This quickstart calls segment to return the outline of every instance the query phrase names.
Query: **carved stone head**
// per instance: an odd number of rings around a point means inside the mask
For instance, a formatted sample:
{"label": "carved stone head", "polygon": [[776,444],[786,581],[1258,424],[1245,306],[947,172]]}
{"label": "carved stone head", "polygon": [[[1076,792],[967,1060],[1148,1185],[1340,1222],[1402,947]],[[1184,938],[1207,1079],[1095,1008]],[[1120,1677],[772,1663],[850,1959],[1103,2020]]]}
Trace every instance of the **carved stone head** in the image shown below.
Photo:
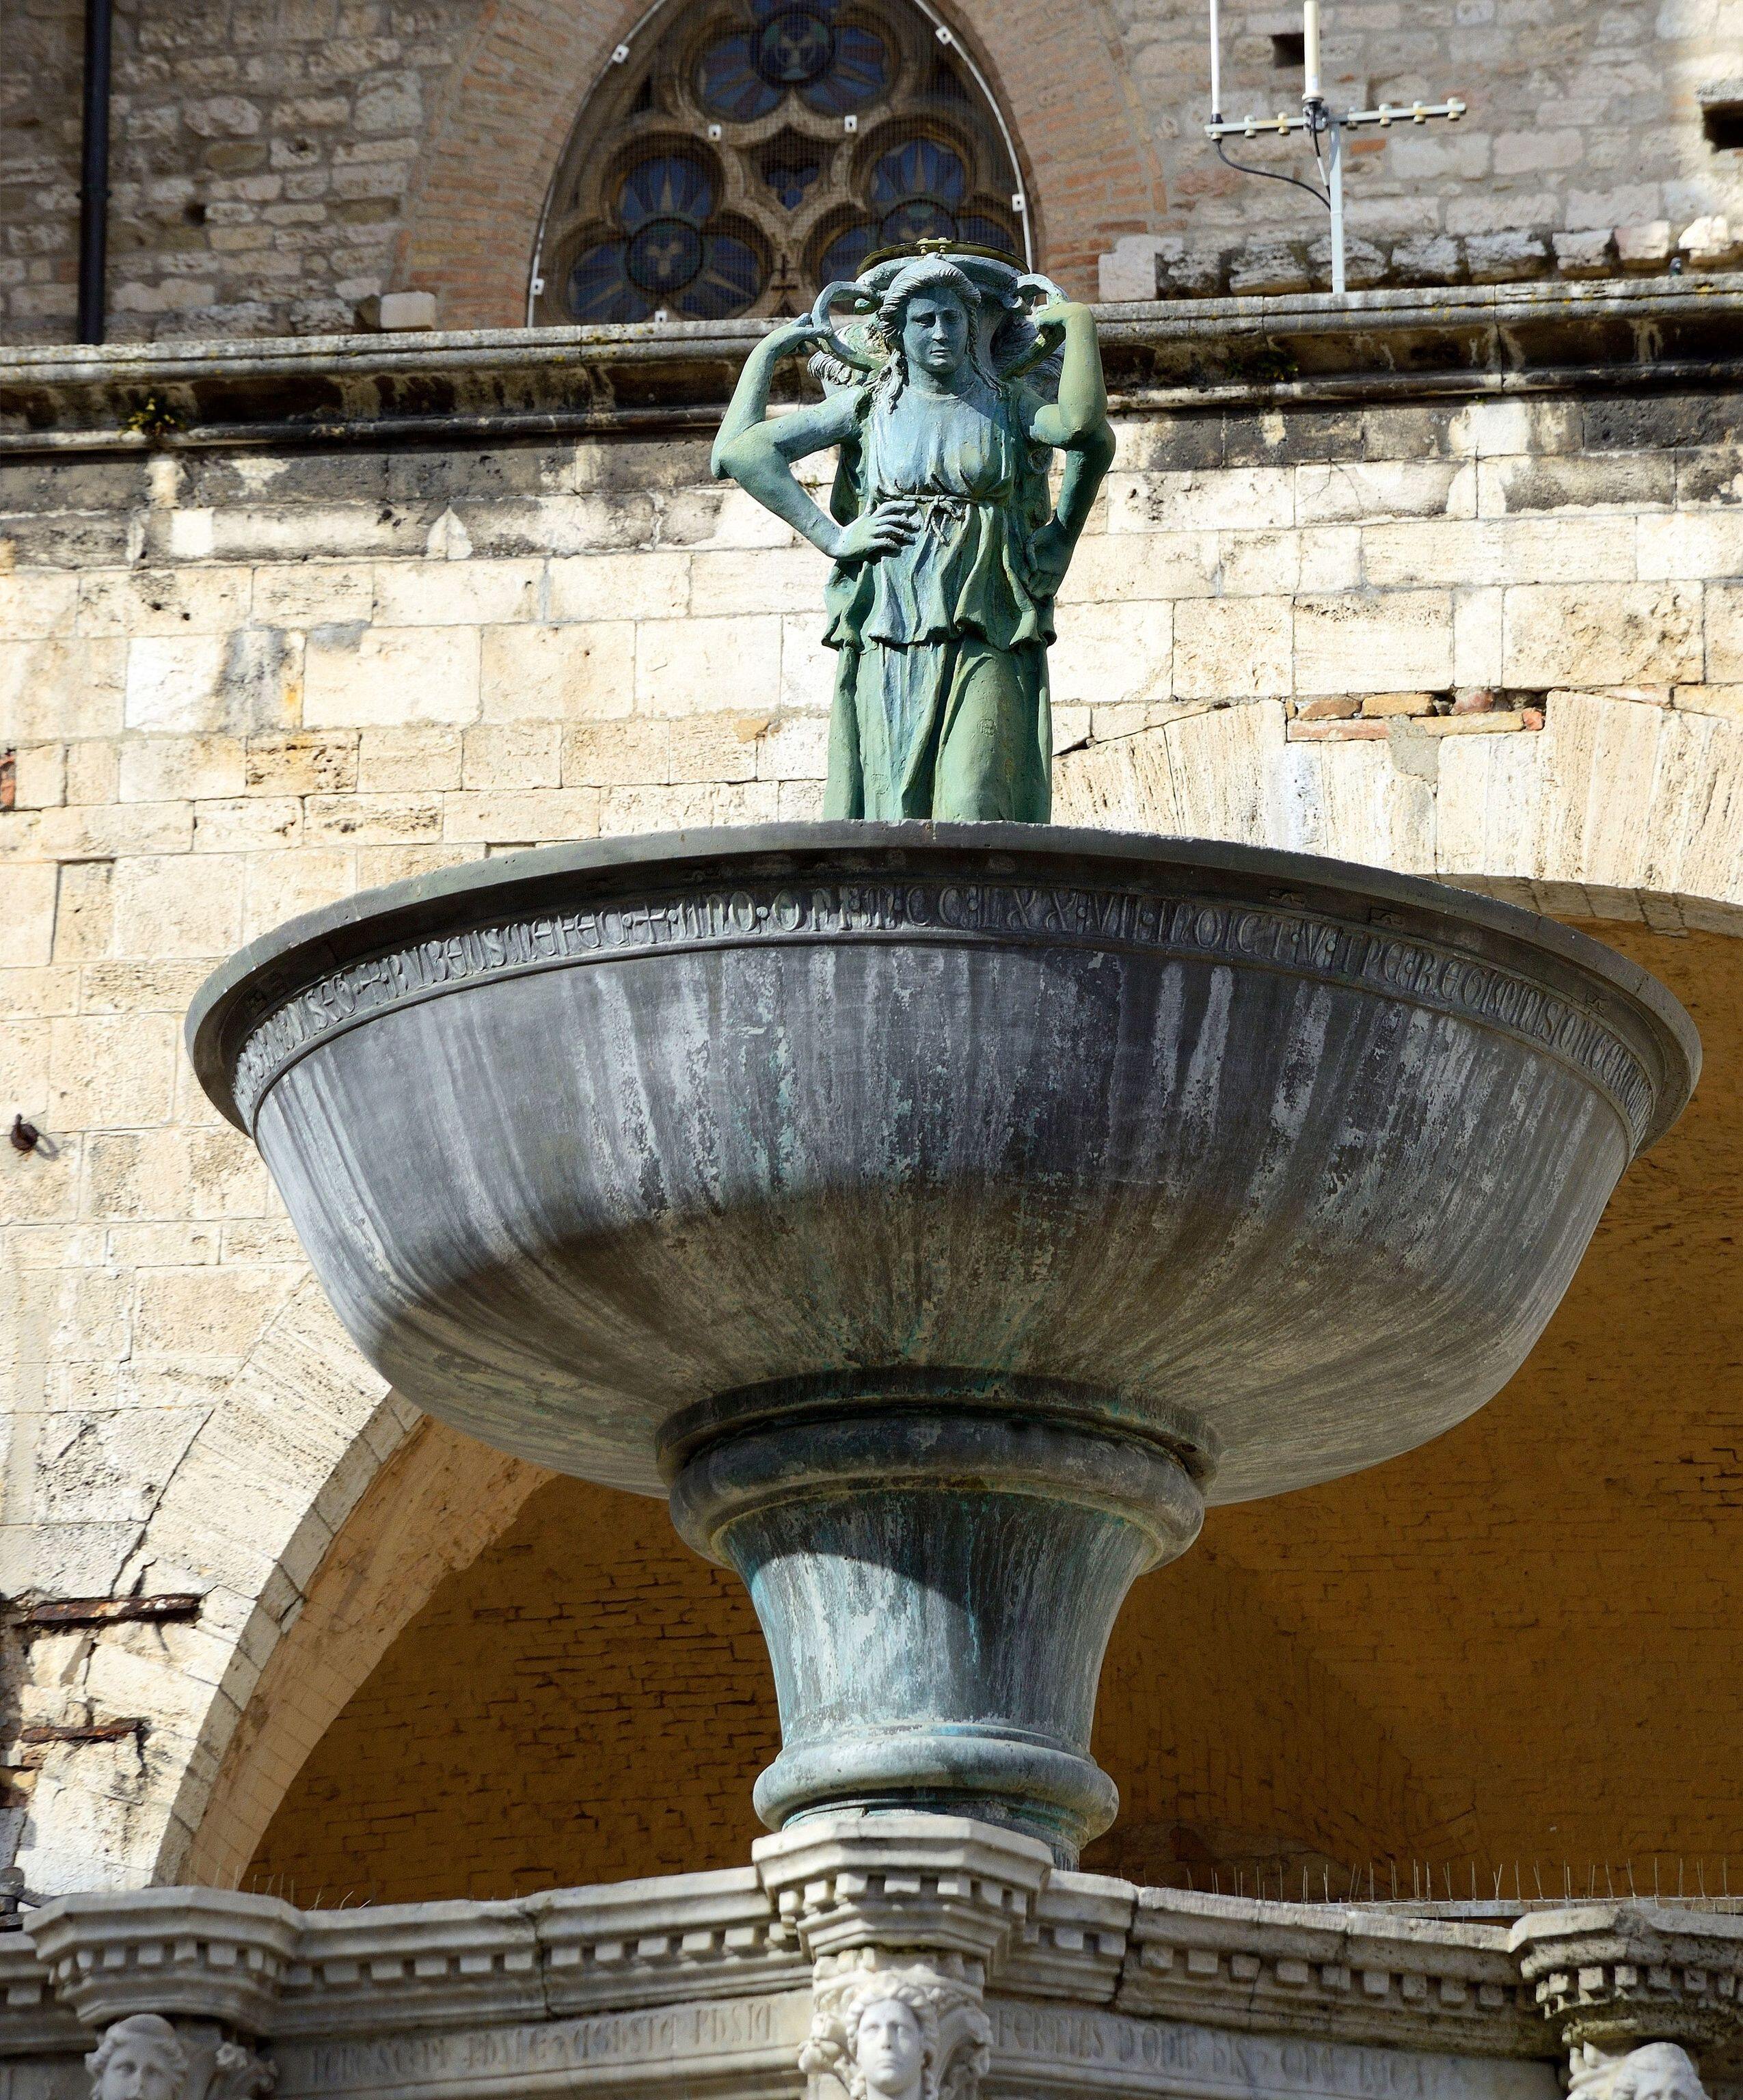
{"label": "carved stone head", "polygon": [[852,1970],[819,1987],[810,2039],[800,2060],[805,2071],[831,2073],[846,2089],[849,2100],[969,2100],[986,2062],[990,2028],[974,1993],[949,1977],[924,1966]]}
{"label": "carved stone head", "polygon": [[1606,2100],[1706,2100],[1698,2068],[1688,2052],[1678,2044],[1657,2041],[1633,2050],[1621,2059],[1612,2073]]}
{"label": "carved stone head", "polygon": [[1575,2047],[1570,2060],[1569,2100],[1707,2100],[1698,2067],[1688,2050],[1678,2044],[1661,2040],[1647,2043],[1631,2049],[1615,2050],[1586,2042]]}
{"label": "carved stone head", "polygon": [[92,2078],[92,2100],[183,2100],[189,2062],[171,2023],[157,2014],[130,2015],[109,2027],[98,2048],[86,2058],[86,2066]]}
{"label": "carved stone head", "polygon": [[936,2061],[937,2025],[934,2015],[930,2038],[927,2036],[921,2010],[894,1995],[875,1999],[860,2007],[851,2032],[853,2073],[850,2089],[872,2100],[919,2100],[929,2072]]}

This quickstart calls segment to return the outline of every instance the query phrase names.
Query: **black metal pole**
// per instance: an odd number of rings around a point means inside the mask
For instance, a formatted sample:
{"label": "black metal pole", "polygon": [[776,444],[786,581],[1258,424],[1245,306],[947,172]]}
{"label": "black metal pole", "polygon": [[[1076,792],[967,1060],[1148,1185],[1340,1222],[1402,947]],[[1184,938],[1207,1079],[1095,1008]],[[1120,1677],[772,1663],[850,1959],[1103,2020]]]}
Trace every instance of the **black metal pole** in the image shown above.
{"label": "black metal pole", "polygon": [[105,340],[113,12],[113,0],[86,0],[78,303],[78,341],[99,345]]}

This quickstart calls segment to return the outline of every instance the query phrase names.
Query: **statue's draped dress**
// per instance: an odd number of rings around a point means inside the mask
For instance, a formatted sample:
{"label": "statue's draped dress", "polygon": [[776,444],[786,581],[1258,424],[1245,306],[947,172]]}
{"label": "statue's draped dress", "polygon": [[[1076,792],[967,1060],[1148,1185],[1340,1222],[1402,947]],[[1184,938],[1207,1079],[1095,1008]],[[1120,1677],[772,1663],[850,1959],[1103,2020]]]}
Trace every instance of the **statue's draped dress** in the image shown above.
{"label": "statue's draped dress", "polygon": [[1051,600],[1031,588],[1026,541],[1051,514],[1044,451],[1026,439],[1008,388],[984,386],[969,399],[929,395],[908,385],[892,401],[877,385],[862,390],[858,445],[843,447],[842,470],[860,513],[898,495],[916,503],[919,527],[912,543],[889,557],[834,566],[827,589],[827,644],[838,651],[825,814],[828,817],[1047,821],[1050,812],[1051,728],[1046,651],[1053,633]]}

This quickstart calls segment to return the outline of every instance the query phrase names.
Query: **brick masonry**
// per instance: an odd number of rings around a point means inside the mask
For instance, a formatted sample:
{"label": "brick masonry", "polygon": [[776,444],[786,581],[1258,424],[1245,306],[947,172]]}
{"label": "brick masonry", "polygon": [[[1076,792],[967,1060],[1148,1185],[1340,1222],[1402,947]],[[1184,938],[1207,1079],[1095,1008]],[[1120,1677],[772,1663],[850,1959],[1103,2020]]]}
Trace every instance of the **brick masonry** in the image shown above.
{"label": "brick masonry", "polygon": [[[1723,1643],[1738,1326],[1729,1274],[1739,1139],[1734,930],[1743,895],[1743,459],[1733,396],[1670,392],[1313,405],[1271,397],[1135,411],[1065,598],[1055,667],[1061,818],[1298,846],[1432,873],[1606,922],[1691,997],[1709,1040],[1708,1079],[1684,1132],[1637,1174],[1516,1402],[1378,1478],[1216,1520],[1202,1555],[1147,1589],[1111,1665],[1105,1754],[1130,1800],[1119,1860],[1145,1879],[1185,1851],[1282,1850],[1717,1847],[1730,1817],[1739,1718]],[[11,1817],[33,1886],[174,1876],[195,1853],[224,1761],[276,1723],[252,1696],[310,1599],[381,1471],[417,1425],[333,1331],[250,1148],[205,1107],[179,1055],[179,1017],[212,963],[280,919],[368,885],[532,843],[816,810],[829,668],[815,640],[823,565],[706,470],[700,439],[551,438],[461,443],[432,435],[314,448],[65,449],[0,464],[0,748],[13,752],[14,806],[0,812],[0,1113],[23,1112],[50,1140],[29,1156],[0,1148],[0,1339],[10,1442],[0,1589],[13,1597],[205,1592],[198,1622],[42,1634],[12,1672]],[[765,1752],[768,1715],[746,1692],[730,1774],[697,1757],[682,1679],[738,1652],[743,1606],[663,1542],[656,1519],[565,1489],[527,1509],[527,1551],[476,1575],[427,1554],[330,1671],[320,1709],[269,1742],[215,1854],[242,1868],[296,1771],[354,1692],[395,1743],[408,1675],[393,1637],[427,1600],[457,1657],[496,1626],[479,1683],[535,1688],[523,1830],[572,1779],[575,1685],[603,1672],[628,1703],[601,1736],[631,1780],[691,1804],[648,1840],[647,1870],[739,1845],[743,1770]],[[440,1851],[480,1890],[504,1868],[474,1829],[464,1762],[514,1730],[459,1688],[449,1740],[399,1760],[434,1802],[405,1870],[434,1876]],[[512,1571],[545,1568],[577,1524],[616,1529],[589,1596],[638,1631],[600,1661],[585,1612],[540,1620]],[[408,1811],[382,1771],[358,1765],[350,1793],[298,1795],[261,1857],[304,1886],[319,1819],[354,1841]],[[1185,1595],[1251,1665],[1244,1692],[1169,1626]],[[628,1871],[575,1836],[562,1877]],[[481,1533],[507,1538],[520,1502],[504,1483]],[[1657,1558],[1673,1533],[1675,1597]]]}
{"label": "brick masonry", "polygon": [[[320,332],[346,325],[358,301],[390,287],[434,291],[446,326],[517,325],[523,318],[537,223],[549,183],[589,87],[641,9],[612,0],[198,0],[168,10],[124,3],[117,11],[113,292],[116,338]],[[1345,102],[1459,92],[1472,106],[1460,127],[1370,134],[1356,142],[1350,179],[1353,282],[1465,282],[1662,269],[1692,226],[1692,265],[1728,267],[1743,241],[1743,154],[1708,143],[1697,90],[1735,71],[1739,0],[1550,6],[1547,0],[1471,0],[1455,11],[1350,9],[1328,17],[1327,78]],[[1235,176],[1215,161],[1196,131],[1208,84],[1202,8],[1182,0],[954,4],[947,11],[984,66],[1017,135],[1045,263],[1082,294],[1095,288],[1098,258],[1127,243],[1105,297],[1183,293],[1284,291],[1323,280],[1323,214],[1299,192]],[[12,11],[1,181],[0,330],[12,342],[65,340],[74,310],[81,10],[77,0],[24,0]],[[1225,8],[1227,104],[1272,110],[1300,96],[1300,73],[1276,67],[1272,36],[1300,24],[1288,8]]]}

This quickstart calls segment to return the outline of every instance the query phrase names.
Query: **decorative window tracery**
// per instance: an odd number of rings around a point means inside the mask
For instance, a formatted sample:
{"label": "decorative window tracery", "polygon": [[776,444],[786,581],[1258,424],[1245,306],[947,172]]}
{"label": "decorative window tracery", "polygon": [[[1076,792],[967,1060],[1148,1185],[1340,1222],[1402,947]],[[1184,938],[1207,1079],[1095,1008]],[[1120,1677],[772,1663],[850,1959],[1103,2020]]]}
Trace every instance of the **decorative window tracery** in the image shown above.
{"label": "decorative window tracery", "polygon": [[541,324],[716,319],[801,312],[827,281],[852,276],[872,251],[936,236],[1026,255],[1021,185],[999,117],[954,39],[910,0],[694,0],[655,18],[590,97],[569,143],[547,204],[531,315]]}

